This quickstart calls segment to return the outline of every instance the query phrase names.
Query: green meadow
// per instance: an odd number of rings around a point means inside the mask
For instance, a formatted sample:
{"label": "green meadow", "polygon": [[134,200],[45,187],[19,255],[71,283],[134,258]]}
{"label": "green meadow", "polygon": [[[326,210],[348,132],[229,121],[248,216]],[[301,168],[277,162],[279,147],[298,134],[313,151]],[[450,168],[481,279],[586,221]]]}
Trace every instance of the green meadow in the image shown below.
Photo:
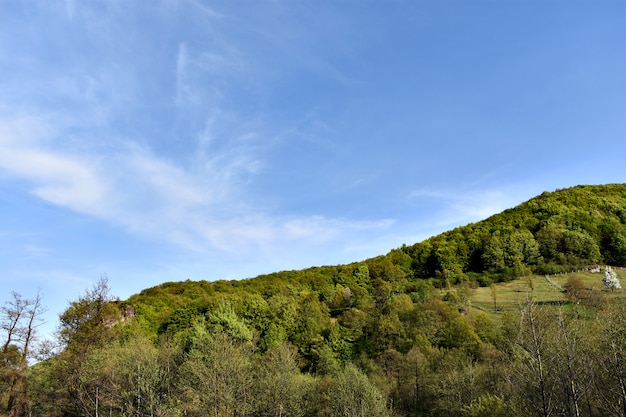
{"label": "green meadow", "polygon": [[[480,287],[473,290],[470,299],[471,308],[485,312],[493,319],[497,319],[501,314],[519,312],[531,299],[535,304],[548,307],[561,308],[567,311],[582,305],[583,307],[591,305],[597,307],[603,300],[625,296],[626,292],[622,290],[611,291],[604,288],[603,283],[604,272],[572,271],[573,272],[548,275],[531,275],[507,282],[498,283],[488,287]],[[568,281],[572,279],[584,283],[584,293],[577,299],[572,299],[566,289]],[[622,282],[622,277],[626,277],[626,270],[622,268],[613,268]]]}

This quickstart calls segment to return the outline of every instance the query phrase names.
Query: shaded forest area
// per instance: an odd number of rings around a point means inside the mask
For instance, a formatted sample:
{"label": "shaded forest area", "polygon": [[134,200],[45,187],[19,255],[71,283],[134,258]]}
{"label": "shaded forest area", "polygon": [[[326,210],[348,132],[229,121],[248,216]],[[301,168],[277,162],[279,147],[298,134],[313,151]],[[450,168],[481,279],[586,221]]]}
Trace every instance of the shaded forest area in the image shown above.
{"label": "shaded forest area", "polygon": [[[17,295],[3,310],[4,338],[0,379],[0,415],[71,416],[510,416],[626,416],[626,307],[620,290],[593,291],[576,279],[566,282],[559,302],[543,303],[536,296],[533,282],[541,275],[581,269],[597,264],[626,265],[626,185],[616,185],[580,186],[542,195],[492,217],[358,263],[280,272],[240,281],[192,281],[167,283],[145,290],[125,301],[112,301],[106,279],[101,279],[61,315],[56,349],[48,349],[47,358],[29,367],[26,360],[31,354],[28,317],[37,318],[37,306]],[[525,300],[513,309],[497,310],[497,287],[513,280],[525,281]],[[493,287],[494,311],[474,307],[470,298],[479,287]],[[26,305],[19,318],[15,318],[16,305]]]}

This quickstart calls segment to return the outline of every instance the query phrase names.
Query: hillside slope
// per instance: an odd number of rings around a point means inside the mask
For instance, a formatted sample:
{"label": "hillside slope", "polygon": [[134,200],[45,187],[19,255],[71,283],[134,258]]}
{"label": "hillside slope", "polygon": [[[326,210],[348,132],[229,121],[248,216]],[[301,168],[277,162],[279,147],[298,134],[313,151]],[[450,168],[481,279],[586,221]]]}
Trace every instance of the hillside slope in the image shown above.
{"label": "hillside slope", "polygon": [[[185,315],[209,309],[208,300],[225,300],[234,297],[264,300],[280,294],[299,294],[305,291],[311,292],[334,317],[345,305],[340,292],[350,290],[352,303],[357,302],[362,292],[386,291],[390,294],[406,294],[414,298],[424,297],[424,291],[432,287],[439,288],[466,282],[474,286],[484,286],[493,282],[506,281],[532,273],[541,274],[569,271],[600,263],[618,265],[626,264],[626,184],[594,185],[580,186],[544,193],[528,201],[479,222],[456,228],[418,243],[392,250],[387,254],[361,262],[344,265],[315,267],[297,271],[283,271],[239,281],[166,283],[146,290],[130,298],[128,302],[140,310],[146,323],[154,329],[163,329],[178,321],[185,321]],[[181,307],[192,312],[171,314]]]}
{"label": "hillside slope", "polygon": [[[361,415],[438,416],[621,415],[623,374],[613,371],[625,369],[621,353],[626,349],[626,308],[622,291],[611,292],[601,287],[601,274],[584,272],[556,277],[537,276],[599,263],[622,264],[626,259],[626,185],[582,186],[543,194],[503,213],[361,262],[280,272],[238,281],[192,281],[163,283],[119,302],[112,302],[104,281],[61,314],[60,340],[65,350],[34,368],[28,380],[33,415],[68,416],[97,415],[99,406],[106,404],[109,415],[204,416],[210,408],[216,416],[330,416]],[[576,289],[568,294],[562,288]]]}
{"label": "hillside slope", "polygon": [[441,273],[454,282],[464,279],[464,274],[473,273],[483,274],[488,272],[496,281],[522,275],[530,271],[538,273],[553,273],[597,263],[626,264],[626,184],[612,184],[595,186],[581,186],[544,193],[528,201],[478,223],[463,226],[403,249],[412,259],[412,271],[415,277],[424,278],[436,276]]}

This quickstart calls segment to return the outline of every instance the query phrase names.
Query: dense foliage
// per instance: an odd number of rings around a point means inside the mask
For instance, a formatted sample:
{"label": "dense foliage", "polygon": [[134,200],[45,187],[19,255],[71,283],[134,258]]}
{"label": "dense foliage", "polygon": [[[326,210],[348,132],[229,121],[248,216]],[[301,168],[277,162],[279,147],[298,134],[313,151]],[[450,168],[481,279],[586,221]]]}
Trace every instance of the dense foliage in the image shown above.
{"label": "dense foliage", "polygon": [[[566,285],[564,301],[557,306],[542,306],[534,301],[532,280],[528,281],[528,298],[515,314],[496,314],[472,308],[469,298],[474,288],[525,276],[576,269],[599,263],[615,265],[626,264],[626,185],[580,186],[544,194],[503,213],[359,263],[280,272],[240,281],[190,281],[164,284],[147,289],[125,301],[111,302],[105,279],[62,313],[59,340],[64,346],[59,354],[30,368],[28,409],[35,415],[48,416],[136,415],[167,416],[392,416],[499,416],[536,415],[593,416],[626,415],[626,364],[621,356],[626,346],[626,307],[608,291],[601,298],[584,295],[590,290],[574,279]],[[5,361],[4,370],[14,366]]]}
{"label": "dense foliage", "polygon": [[482,221],[452,230],[402,250],[411,257],[413,276],[417,278],[441,277],[454,283],[467,279],[476,279],[484,281],[516,278],[530,271],[538,273],[551,273],[570,270],[596,263],[619,265],[626,264],[626,184],[613,184],[600,186],[580,186],[551,193],[547,192],[520,205]]}

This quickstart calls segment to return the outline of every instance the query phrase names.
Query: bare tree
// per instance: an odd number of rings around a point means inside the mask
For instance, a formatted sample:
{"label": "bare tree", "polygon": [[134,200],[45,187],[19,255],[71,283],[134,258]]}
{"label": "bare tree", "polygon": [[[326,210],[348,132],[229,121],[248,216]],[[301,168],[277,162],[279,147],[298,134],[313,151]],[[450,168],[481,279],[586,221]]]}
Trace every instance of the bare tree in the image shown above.
{"label": "bare tree", "polygon": [[591,355],[592,347],[591,333],[587,321],[570,318],[561,310],[557,320],[557,330],[553,346],[554,352],[553,356],[557,362],[553,371],[561,383],[560,392],[556,400],[560,402],[559,408],[568,416],[579,417],[584,414],[584,404],[590,405],[590,390],[593,379],[592,370],[596,368],[595,355]]}
{"label": "bare tree", "polygon": [[5,333],[5,339],[1,353],[2,361],[1,365],[2,371],[1,376],[7,398],[3,398],[5,408],[11,417],[19,417],[25,415],[27,411],[28,385],[26,374],[28,366],[28,361],[31,356],[32,347],[36,339],[36,329],[41,324],[42,316],[46,310],[42,303],[41,294],[39,290],[34,299],[26,299],[16,292],[12,292],[12,298],[1,309],[1,326]]}
{"label": "bare tree", "polygon": [[616,302],[607,309],[601,328],[601,340],[599,360],[599,374],[597,391],[600,395],[604,415],[626,417],[626,358],[624,354],[626,347],[626,305],[622,302]]}
{"label": "bare tree", "polygon": [[12,299],[6,302],[6,303],[1,309],[2,316],[1,319],[1,329],[6,332],[6,339],[1,354],[6,355],[11,344],[17,339],[19,331],[18,327],[21,319],[24,316],[27,305],[27,300],[22,299],[21,295],[15,292],[11,292]]}
{"label": "bare tree", "polygon": [[512,342],[511,347],[514,359],[511,370],[510,380],[511,386],[516,392],[516,396],[519,401],[519,405],[524,412],[541,417],[549,417],[554,415],[555,409],[556,382],[553,375],[554,363],[551,344],[555,332],[554,317],[541,309],[538,308],[530,296],[521,314],[517,330],[511,329]]}

